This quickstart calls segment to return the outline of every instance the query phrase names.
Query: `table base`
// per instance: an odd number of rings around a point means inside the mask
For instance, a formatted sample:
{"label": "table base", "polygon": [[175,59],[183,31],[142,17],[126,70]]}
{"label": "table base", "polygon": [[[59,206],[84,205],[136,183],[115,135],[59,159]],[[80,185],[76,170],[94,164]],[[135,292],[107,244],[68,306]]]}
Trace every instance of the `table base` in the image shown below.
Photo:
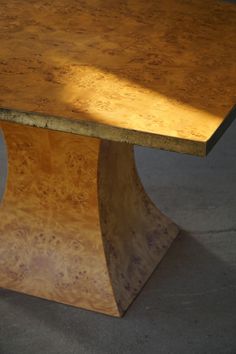
{"label": "table base", "polygon": [[150,200],[143,189],[136,170],[132,145],[32,127],[5,122],[1,122],[8,153],[8,173],[7,186],[0,209],[0,286],[5,288],[51,300],[115,316],[121,316],[132,302],[166,252],[179,231],[178,227],[159,211]]}

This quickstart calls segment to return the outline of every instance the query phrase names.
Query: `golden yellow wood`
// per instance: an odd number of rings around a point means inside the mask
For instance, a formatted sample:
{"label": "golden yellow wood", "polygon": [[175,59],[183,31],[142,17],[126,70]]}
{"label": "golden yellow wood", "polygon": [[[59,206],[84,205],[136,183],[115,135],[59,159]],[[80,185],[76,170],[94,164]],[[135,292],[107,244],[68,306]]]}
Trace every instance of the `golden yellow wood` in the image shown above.
{"label": "golden yellow wood", "polygon": [[236,5],[213,0],[199,1],[152,0],[144,1],[57,0],[53,1],[2,0],[0,6],[0,125],[4,133],[8,155],[8,175],[6,192],[2,195],[5,182],[6,161],[0,156],[0,180],[2,202],[0,208],[0,286],[33,295],[117,316],[121,316],[140,290],[178,233],[178,227],[162,214],[145,194],[136,172],[132,143],[202,156],[206,155],[235,117],[236,71]]}
{"label": "golden yellow wood", "polygon": [[1,121],[0,126],[4,133],[8,154],[8,173],[7,188],[0,209],[0,286],[9,289],[76,306],[116,316],[121,316],[138,293],[167,250],[171,243],[178,233],[178,228],[156,208],[146,195],[138,178],[135,166],[132,146],[124,143],[103,141],[99,139],[20,125]]}
{"label": "golden yellow wood", "polygon": [[205,155],[211,148],[233,119],[236,113],[228,114],[235,104],[236,86],[236,5],[222,1],[208,0],[179,1],[173,0],[144,0],[118,1],[79,0],[31,1],[1,0],[0,13],[0,108],[0,119],[15,121],[20,123],[103,138],[106,139],[150,146],[197,155]]}

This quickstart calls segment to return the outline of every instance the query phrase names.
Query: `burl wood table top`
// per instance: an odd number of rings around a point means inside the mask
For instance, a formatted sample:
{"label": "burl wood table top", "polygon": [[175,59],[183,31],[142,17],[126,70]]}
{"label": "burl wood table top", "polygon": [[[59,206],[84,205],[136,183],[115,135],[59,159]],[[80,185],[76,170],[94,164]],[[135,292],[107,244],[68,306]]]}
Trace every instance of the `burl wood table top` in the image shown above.
{"label": "burl wood table top", "polygon": [[114,140],[205,156],[233,119],[235,115],[233,108],[236,102],[236,5],[212,0],[129,0],[39,0],[1,0],[0,11],[0,118],[20,123]]}

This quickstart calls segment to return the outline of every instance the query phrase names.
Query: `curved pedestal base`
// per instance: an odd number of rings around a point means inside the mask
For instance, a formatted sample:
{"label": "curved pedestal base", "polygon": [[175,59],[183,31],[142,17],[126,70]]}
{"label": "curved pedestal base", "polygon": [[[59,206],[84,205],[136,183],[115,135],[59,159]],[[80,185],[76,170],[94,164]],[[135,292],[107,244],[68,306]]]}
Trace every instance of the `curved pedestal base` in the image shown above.
{"label": "curved pedestal base", "polygon": [[111,142],[65,133],[1,122],[0,125],[3,130],[8,151],[8,171],[7,188],[0,209],[0,286],[9,289],[68,304],[116,316],[121,316],[138,293],[167,250],[171,243],[178,233],[178,228],[155,207],[144,192],[136,172],[132,146],[124,143]]}

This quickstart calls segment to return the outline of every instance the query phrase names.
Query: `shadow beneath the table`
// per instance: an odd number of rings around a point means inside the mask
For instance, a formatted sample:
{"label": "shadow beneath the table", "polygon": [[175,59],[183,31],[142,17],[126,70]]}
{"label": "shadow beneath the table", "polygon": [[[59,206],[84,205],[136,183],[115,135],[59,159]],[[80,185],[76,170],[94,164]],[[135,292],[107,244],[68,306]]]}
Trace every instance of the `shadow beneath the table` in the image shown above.
{"label": "shadow beneath the table", "polygon": [[[233,328],[235,324],[236,306],[235,300],[236,282],[235,270],[232,265],[226,263],[206,249],[213,248],[215,253],[221,253],[225,246],[226,255],[230,254],[233,240],[232,235],[199,235],[194,237],[183,231],[174,242],[166,256],[152,276],[138,297],[122,319],[115,318],[47,301],[5,290],[0,290],[0,310],[1,316],[0,325],[2,352],[10,353],[3,348],[11,348],[10,339],[14,335],[15,345],[19,347],[18,353],[28,353],[26,347],[38,345],[49,353],[69,353],[80,348],[81,352],[112,353],[107,348],[116,346],[117,352],[140,353],[144,350],[154,353],[154,346],[158,351],[164,344],[167,352],[171,351],[174,341],[181,347],[183,333],[186,338],[191,338],[194,332],[199,338],[203,340],[198,352],[202,352],[206,336],[214,338],[219,335],[223,336],[224,328],[228,331],[225,335],[229,342],[234,339]],[[130,350],[125,352],[126,346]],[[58,349],[58,340],[61,344]],[[70,352],[67,348],[72,348]]]}
{"label": "shadow beneath the table", "polygon": [[227,263],[208,250],[208,248],[214,248],[214,251],[222,255],[222,250],[219,246],[226,248],[228,253],[232,250],[227,248],[232,245],[231,241],[235,238],[235,230],[228,236],[227,231],[223,232],[212,231],[195,233],[191,234],[182,230],[179,236],[173,243],[166,256],[158,267],[133,305],[130,312],[130,316],[134,315],[136,316],[135,312],[139,313],[140,305],[151,312],[157,310],[163,312],[165,305],[171,304],[178,306],[178,310],[186,310],[187,304],[191,305],[189,309],[197,305],[205,306],[202,302],[202,298],[210,297],[212,301],[211,304],[214,308],[214,302],[220,293],[227,295],[228,290],[236,291],[236,283],[231,282],[233,276],[236,282],[236,275],[234,265]]}

